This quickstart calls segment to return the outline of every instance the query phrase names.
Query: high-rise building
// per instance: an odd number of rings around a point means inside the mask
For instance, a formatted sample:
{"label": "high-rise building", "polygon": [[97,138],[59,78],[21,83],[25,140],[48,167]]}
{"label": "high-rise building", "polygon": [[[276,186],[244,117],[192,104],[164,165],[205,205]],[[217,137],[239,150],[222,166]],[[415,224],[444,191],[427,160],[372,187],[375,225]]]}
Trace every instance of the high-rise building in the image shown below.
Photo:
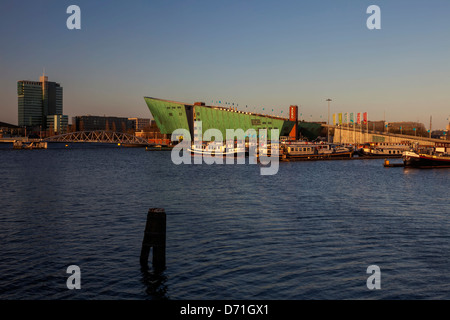
{"label": "high-rise building", "polygon": [[19,81],[17,85],[18,95],[18,125],[22,127],[23,126],[29,127],[40,126],[44,124],[43,115],[43,107],[42,86],[40,82],[26,81]]}
{"label": "high-rise building", "polygon": [[[22,80],[17,82],[18,104],[18,125],[22,127],[27,127],[33,129],[38,128],[44,130],[48,129],[48,123],[54,123],[55,115],[59,116],[63,116],[63,89],[58,82],[48,82],[48,77],[43,74],[38,81],[34,81]],[[61,127],[57,132],[63,132],[67,130],[67,121],[62,120],[61,124],[65,125],[65,128]],[[61,118],[68,118],[65,116]]]}

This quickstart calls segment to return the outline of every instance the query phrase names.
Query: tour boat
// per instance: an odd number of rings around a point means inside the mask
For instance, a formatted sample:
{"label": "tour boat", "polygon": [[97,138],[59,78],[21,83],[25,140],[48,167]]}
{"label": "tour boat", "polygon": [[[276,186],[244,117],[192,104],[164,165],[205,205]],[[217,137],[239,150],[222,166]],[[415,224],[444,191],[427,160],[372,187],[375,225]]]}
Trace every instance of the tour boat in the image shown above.
{"label": "tour boat", "polygon": [[410,149],[410,145],[404,144],[379,143],[370,143],[372,144],[367,144],[363,146],[359,150],[359,154],[365,156],[370,156],[391,157],[396,157],[401,158],[403,152]]}
{"label": "tour boat", "polygon": [[233,144],[225,144],[217,142],[211,142],[209,143],[204,143],[200,145],[192,144],[188,151],[193,155],[220,156],[226,157],[231,155],[236,156],[245,156],[246,152],[245,147],[240,147]]}
{"label": "tour boat", "polygon": [[298,142],[286,142],[283,146],[283,153],[289,158],[314,158],[337,157],[352,157],[353,151],[349,148],[341,146],[328,143],[321,143],[300,141]]}

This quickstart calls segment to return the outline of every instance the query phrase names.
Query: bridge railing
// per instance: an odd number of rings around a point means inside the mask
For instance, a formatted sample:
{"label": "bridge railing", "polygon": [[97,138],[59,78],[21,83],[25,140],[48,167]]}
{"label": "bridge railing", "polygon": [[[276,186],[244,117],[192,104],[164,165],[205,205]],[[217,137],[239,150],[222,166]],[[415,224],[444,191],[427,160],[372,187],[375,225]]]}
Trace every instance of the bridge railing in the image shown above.
{"label": "bridge railing", "polygon": [[148,143],[146,139],[129,134],[125,133],[110,131],[94,130],[96,131],[81,131],[53,136],[45,139],[42,141],[51,142],[77,142],[100,143],[117,143],[124,144],[143,145],[147,145]]}

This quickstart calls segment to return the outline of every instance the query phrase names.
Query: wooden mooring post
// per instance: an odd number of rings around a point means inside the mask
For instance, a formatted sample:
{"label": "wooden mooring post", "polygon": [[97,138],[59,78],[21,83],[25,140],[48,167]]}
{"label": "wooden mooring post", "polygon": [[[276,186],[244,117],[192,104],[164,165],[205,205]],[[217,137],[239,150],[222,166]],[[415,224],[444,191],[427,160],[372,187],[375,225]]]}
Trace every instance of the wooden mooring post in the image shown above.
{"label": "wooden mooring post", "polygon": [[161,271],[165,269],[165,261],[166,255],[165,251],[166,247],[166,214],[164,209],[160,208],[150,208],[147,215],[147,218],[141,250],[140,261],[141,266],[147,268],[150,249],[153,248],[153,256],[152,260],[153,268],[157,271]]}

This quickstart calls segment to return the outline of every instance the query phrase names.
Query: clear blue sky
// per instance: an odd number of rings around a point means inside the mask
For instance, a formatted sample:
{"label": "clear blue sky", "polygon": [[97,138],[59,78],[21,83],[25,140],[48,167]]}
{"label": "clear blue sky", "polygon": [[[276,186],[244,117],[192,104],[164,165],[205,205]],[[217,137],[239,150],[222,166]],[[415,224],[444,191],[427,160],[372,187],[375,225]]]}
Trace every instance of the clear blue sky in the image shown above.
{"label": "clear blue sky", "polygon": [[[332,99],[331,112],[369,112],[369,120],[382,120],[385,113],[387,121],[422,121],[428,128],[429,118],[433,116],[433,129],[444,128],[450,113],[450,0],[413,1],[392,0],[268,1],[259,0],[159,1],[56,1],[24,1],[2,0],[0,4],[0,121],[17,123],[17,105],[16,84],[18,80],[38,80],[44,67],[50,81],[60,82],[64,89],[64,113],[70,117],[82,114],[151,117],[142,96],[150,96],[186,102],[222,100],[250,106],[247,110],[260,112],[274,109],[275,114],[286,115],[290,104],[300,105],[300,111],[307,120],[327,120],[327,97]],[[375,4],[381,8],[381,30],[370,30],[366,28],[367,6]],[[66,9],[71,3],[81,7],[81,30],[68,30]]]}

